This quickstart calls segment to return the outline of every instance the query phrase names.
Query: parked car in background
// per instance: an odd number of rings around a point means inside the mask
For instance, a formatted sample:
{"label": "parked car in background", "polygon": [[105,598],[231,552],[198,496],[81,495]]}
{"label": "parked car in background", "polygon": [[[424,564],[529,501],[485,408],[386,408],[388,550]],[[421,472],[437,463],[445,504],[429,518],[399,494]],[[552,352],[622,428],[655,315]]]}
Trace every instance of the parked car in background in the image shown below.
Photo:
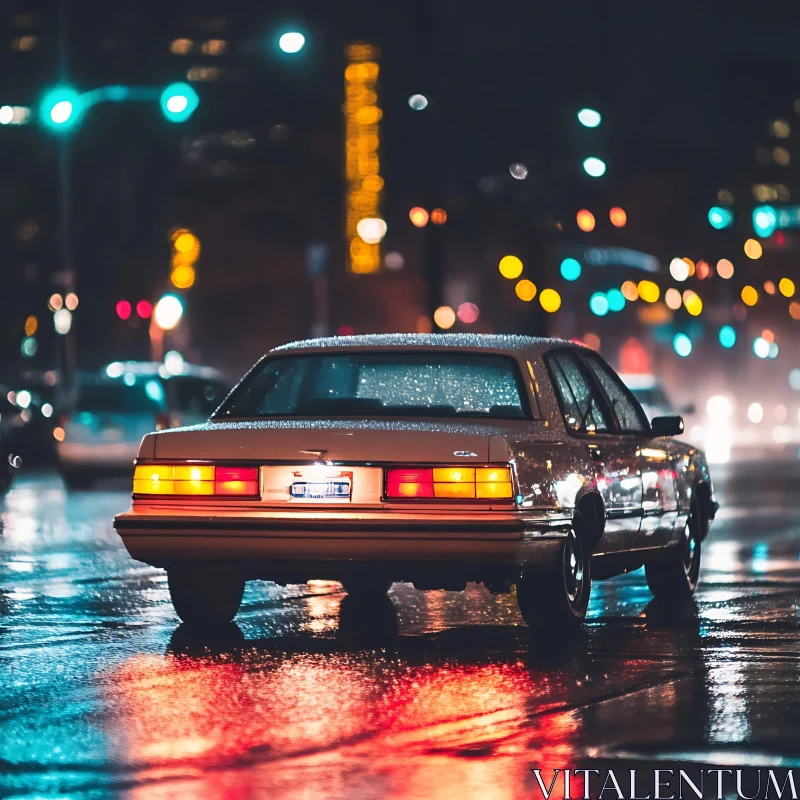
{"label": "parked car in background", "polygon": [[191,425],[205,421],[227,395],[231,384],[215,369],[182,363],[179,369],[168,370],[162,362],[113,362],[95,374],[85,377],[75,391],[66,413],[60,415],[53,430],[62,477],[69,488],[84,488],[101,475],[130,473],[141,441],[147,433],[172,427]]}

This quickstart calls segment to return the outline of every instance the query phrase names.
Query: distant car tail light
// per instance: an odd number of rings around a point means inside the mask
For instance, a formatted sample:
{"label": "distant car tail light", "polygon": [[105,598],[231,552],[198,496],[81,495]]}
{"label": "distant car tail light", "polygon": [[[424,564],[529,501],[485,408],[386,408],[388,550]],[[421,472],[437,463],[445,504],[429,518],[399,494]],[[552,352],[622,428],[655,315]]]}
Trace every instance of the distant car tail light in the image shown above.
{"label": "distant car tail light", "polygon": [[221,467],[210,465],[164,464],[136,465],[132,489],[135,496],[233,496],[259,498],[258,467]]}
{"label": "distant car tail light", "polygon": [[495,499],[510,499],[514,496],[510,468],[506,466],[498,467],[458,467],[438,467],[426,469],[392,468],[386,470],[386,497],[390,499],[404,499],[421,498],[482,500]]}

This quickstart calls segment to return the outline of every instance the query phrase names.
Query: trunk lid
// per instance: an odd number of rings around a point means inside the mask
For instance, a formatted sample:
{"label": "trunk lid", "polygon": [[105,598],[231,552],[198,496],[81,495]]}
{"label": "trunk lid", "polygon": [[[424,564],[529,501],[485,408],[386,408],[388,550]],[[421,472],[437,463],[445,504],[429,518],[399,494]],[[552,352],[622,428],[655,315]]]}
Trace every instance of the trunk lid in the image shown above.
{"label": "trunk lid", "polygon": [[321,460],[339,462],[479,463],[505,461],[509,457],[504,436],[510,432],[491,422],[404,421],[366,420],[329,421],[309,420],[271,420],[209,423],[191,428],[164,431],[154,437],[154,455],[156,459],[201,460],[244,460],[305,462]]}

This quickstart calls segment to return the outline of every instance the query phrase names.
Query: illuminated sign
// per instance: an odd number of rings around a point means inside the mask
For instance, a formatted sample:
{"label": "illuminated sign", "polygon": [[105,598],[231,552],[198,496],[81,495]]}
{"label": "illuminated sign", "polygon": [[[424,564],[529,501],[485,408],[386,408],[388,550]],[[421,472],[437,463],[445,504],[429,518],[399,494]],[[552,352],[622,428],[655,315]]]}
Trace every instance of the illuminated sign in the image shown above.
{"label": "illuminated sign", "polygon": [[355,42],[346,48],[347,65],[345,71],[345,101],[343,109],[345,118],[345,174],[347,183],[346,202],[346,236],[348,243],[348,270],[355,274],[368,274],[378,272],[381,261],[380,241],[368,236],[368,242],[359,234],[358,225],[363,220],[381,220],[380,208],[384,181],[381,176],[379,155],[381,110],[378,104],[377,86],[379,47]]}

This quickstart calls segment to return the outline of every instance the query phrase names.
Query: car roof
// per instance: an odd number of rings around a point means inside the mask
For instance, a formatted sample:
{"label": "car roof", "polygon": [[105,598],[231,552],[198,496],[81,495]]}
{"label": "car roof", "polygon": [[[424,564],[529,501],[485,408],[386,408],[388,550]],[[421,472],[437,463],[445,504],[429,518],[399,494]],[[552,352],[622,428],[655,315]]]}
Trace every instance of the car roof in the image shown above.
{"label": "car roof", "polygon": [[486,334],[455,333],[451,334],[376,334],[327,337],[294,341],[271,349],[271,353],[306,350],[337,350],[360,349],[367,350],[406,349],[460,349],[473,352],[483,350],[494,352],[516,353],[521,351],[542,353],[556,346],[576,346],[575,343],[560,339],[506,334]]}

